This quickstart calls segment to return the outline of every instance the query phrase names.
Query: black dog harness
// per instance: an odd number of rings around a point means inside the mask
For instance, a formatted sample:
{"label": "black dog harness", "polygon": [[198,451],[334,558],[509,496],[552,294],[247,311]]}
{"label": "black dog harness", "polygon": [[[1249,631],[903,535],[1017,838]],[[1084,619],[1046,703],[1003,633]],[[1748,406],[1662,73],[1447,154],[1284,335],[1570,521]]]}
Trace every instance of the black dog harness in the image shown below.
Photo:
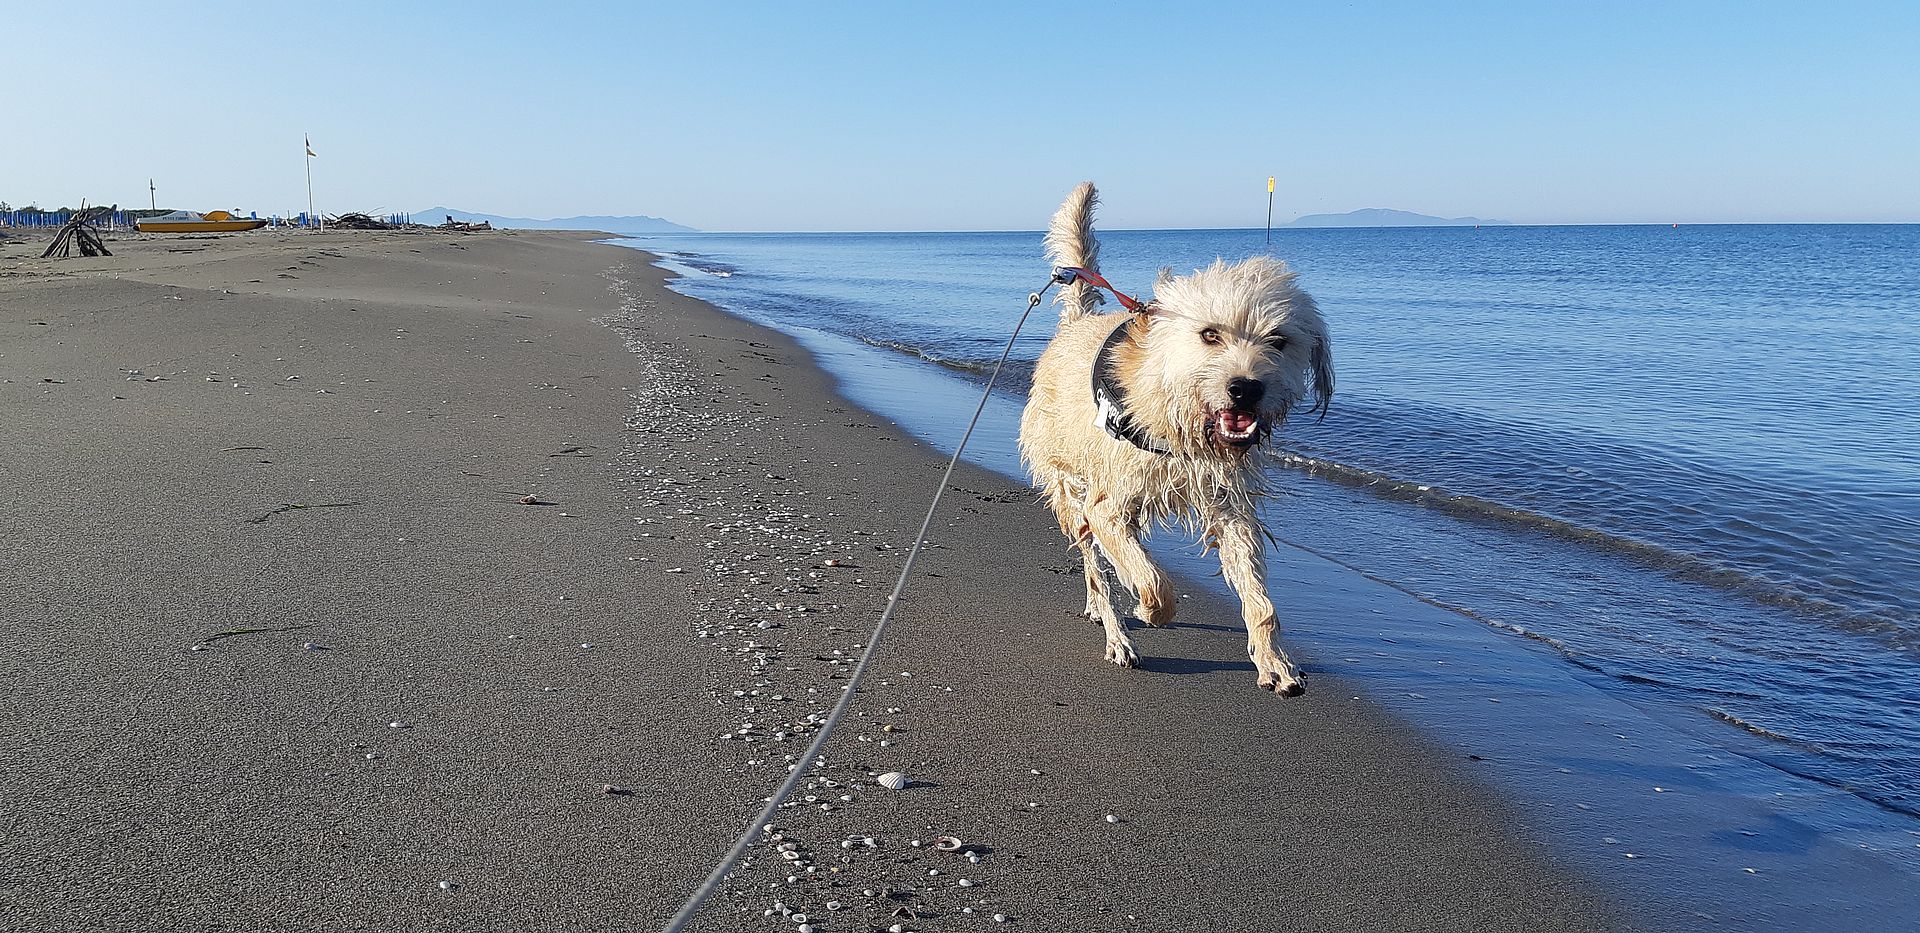
{"label": "black dog harness", "polygon": [[1113,349],[1125,340],[1133,318],[1129,317],[1111,332],[1096,355],[1092,368],[1092,397],[1096,406],[1095,424],[1116,440],[1124,441],[1144,451],[1164,456],[1171,455],[1172,451],[1134,423],[1126,408],[1126,392],[1109,366],[1109,357]]}

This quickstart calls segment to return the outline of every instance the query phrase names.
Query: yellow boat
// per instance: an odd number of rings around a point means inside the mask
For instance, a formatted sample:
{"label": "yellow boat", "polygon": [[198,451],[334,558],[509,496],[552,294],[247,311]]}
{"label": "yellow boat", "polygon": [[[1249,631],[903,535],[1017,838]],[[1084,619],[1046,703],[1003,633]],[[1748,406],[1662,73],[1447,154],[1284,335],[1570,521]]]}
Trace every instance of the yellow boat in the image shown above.
{"label": "yellow boat", "polygon": [[135,223],[137,229],[144,233],[189,233],[234,232],[257,229],[268,224],[266,220],[235,217],[227,211],[217,210],[203,214],[187,211],[175,211],[168,214],[138,219]]}

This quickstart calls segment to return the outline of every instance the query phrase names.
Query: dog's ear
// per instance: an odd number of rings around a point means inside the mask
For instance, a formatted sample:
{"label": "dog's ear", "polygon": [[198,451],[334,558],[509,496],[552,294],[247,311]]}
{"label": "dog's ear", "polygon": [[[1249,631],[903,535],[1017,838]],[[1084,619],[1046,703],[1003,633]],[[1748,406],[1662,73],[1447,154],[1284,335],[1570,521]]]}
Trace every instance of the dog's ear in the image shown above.
{"label": "dog's ear", "polygon": [[1335,377],[1331,352],[1329,335],[1323,331],[1315,336],[1315,343],[1310,360],[1310,365],[1313,372],[1313,388],[1316,399],[1315,409],[1319,412],[1319,419],[1323,419],[1329,408],[1335,385]]}
{"label": "dog's ear", "polygon": [[1156,289],[1160,286],[1172,281],[1174,277],[1171,267],[1163,266],[1158,270],[1155,282]]}

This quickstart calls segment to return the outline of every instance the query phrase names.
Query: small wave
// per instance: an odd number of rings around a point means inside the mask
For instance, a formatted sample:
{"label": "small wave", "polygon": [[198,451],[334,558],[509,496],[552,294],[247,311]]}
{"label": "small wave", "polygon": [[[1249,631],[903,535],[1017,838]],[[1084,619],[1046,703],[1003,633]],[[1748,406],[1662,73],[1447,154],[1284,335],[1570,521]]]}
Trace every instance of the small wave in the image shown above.
{"label": "small wave", "polygon": [[1513,624],[1483,617],[1479,617],[1482,622],[1494,628],[1548,645],[1570,659],[1578,657],[1573,649],[1563,641],[1520,625]]}
{"label": "small wave", "polygon": [[681,265],[718,277],[731,277],[740,271],[737,266],[705,257],[699,254],[683,251],[671,251],[665,255],[672,256],[673,261]]}
{"label": "small wave", "polygon": [[967,373],[984,374],[991,371],[992,363],[986,361],[955,359],[940,356],[927,348],[907,343],[863,335],[859,335],[857,339],[870,346],[910,356],[950,369]]}
{"label": "small wave", "polygon": [[[1742,756],[1762,763],[1782,772],[1817,783],[1854,796],[1886,810],[1912,817],[1920,817],[1920,807],[1906,794],[1873,786],[1865,786],[1843,777],[1837,777],[1820,767],[1808,767],[1808,760],[1791,755],[1753,753],[1731,749]],[[1713,718],[1733,726],[1751,735],[1811,756],[1813,761],[1829,760],[1835,757],[1833,752],[1817,744],[1783,735],[1716,708],[1708,707],[1704,710]]]}
{"label": "small wave", "polygon": [[1920,650],[1920,635],[1880,616],[1857,611],[1825,599],[1780,586],[1777,582],[1695,555],[1533,511],[1517,508],[1473,495],[1449,491],[1433,485],[1408,480],[1283,448],[1276,462],[1281,466],[1339,482],[1384,498],[1409,502],[1470,520],[1516,525],[1625,556],[1677,578],[1734,592],[1756,602],[1800,611],[1855,633],[1877,636],[1890,646],[1908,650]]}
{"label": "small wave", "polygon": [[1753,723],[1721,709],[1707,706],[1705,710],[1711,717],[1739,728],[1753,735],[1790,746],[1814,754],[1828,754],[1827,750],[1814,743],[1784,735]]}

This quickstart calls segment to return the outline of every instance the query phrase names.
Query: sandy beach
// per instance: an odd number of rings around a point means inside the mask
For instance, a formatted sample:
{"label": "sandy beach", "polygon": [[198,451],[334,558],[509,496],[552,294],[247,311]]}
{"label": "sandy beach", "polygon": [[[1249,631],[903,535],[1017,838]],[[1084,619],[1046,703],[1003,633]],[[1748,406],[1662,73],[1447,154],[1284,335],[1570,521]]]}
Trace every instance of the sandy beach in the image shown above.
{"label": "sandy beach", "polygon": [[[669,291],[645,255],[571,234],[354,232],[115,242],[113,258],[41,262],[33,243],[0,244],[0,467],[14,501],[0,519],[8,623],[0,663],[0,916],[8,930],[596,930],[657,928],[720,854],[796,755],[877,616],[943,459],[846,400],[790,339]],[[1234,609],[1197,585],[1141,672],[1099,664],[1097,633],[1081,619],[1077,563],[1027,489],[963,465],[877,670],[815,782],[778,823],[795,859],[764,845],[704,914],[702,930],[793,930],[777,902],[824,931],[886,929],[908,908],[907,930],[961,930],[987,923],[1034,930],[1583,930],[1633,928],[1639,921],[1557,865],[1453,754],[1434,747],[1335,676],[1315,675],[1307,697],[1283,701],[1253,688]],[[915,778],[904,791],[877,788],[870,775],[893,769]],[[930,850],[942,834],[965,839],[979,859]]]}

